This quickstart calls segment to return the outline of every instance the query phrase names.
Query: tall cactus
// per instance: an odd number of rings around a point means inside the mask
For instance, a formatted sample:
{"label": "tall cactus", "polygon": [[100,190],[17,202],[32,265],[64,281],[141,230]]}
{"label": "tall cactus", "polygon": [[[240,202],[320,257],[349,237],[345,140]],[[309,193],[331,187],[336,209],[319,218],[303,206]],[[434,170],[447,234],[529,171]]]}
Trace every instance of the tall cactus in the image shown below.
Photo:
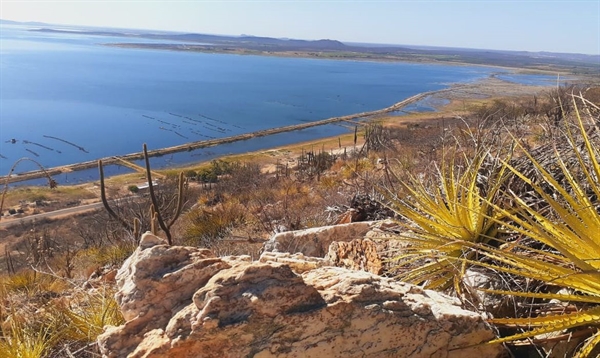
{"label": "tall cactus", "polygon": [[178,184],[177,201],[176,210],[173,217],[169,223],[165,223],[163,216],[158,208],[158,201],[155,194],[153,186],[151,168],[150,170],[149,157],[147,151],[147,146],[144,142],[143,147],[144,158],[145,160],[146,174],[149,187],[149,191],[153,206],[155,210],[156,218],[160,227],[164,232],[167,237],[167,241],[169,245],[172,245],[172,238],[170,229],[180,215],[183,207],[183,197],[185,185],[184,176],[183,172],[180,172],[178,178]]}
{"label": "tall cactus", "polygon": [[[156,223],[165,234],[168,244],[172,246],[172,236],[170,230],[181,214],[183,208],[184,200],[185,181],[183,172],[179,173],[178,179],[177,202],[174,214],[172,218],[169,222],[165,223],[164,217],[160,210],[154,188],[147,149],[147,145],[143,143],[143,151],[145,162],[146,176],[149,188],[150,197],[152,203],[150,209],[150,223],[153,234],[157,233]],[[127,230],[133,233],[134,237],[137,239],[140,233],[140,225],[139,220],[135,218],[132,225],[126,220],[120,217],[110,206],[106,196],[106,189],[104,179],[104,173],[101,159],[98,162],[100,177],[100,187],[102,203],[104,207],[112,218],[116,220]]]}

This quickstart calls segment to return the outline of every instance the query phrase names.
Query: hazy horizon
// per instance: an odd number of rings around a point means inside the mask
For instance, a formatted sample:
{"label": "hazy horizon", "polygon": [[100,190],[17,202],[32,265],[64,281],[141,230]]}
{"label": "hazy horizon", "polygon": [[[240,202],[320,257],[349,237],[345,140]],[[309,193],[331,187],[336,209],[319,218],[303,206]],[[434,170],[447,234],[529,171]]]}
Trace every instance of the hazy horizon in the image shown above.
{"label": "hazy horizon", "polygon": [[445,0],[423,1],[277,1],[148,1],[128,0],[116,2],[103,2],[83,0],[3,0],[0,4],[0,18],[10,21],[25,22],[42,22],[55,25],[210,34],[230,36],[249,35],[253,36],[310,40],[329,39],[349,43],[382,44],[401,46],[422,46],[511,51],[546,52],[600,55],[600,0],[548,1],[514,1],[510,0],[450,1]]}
{"label": "hazy horizon", "polygon": [[280,37],[270,36],[261,36],[243,33],[241,34],[229,34],[183,31],[161,30],[142,28],[128,28],[104,26],[97,26],[70,24],[62,24],[32,21],[17,21],[0,18],[0,21],[7,21],[30,26],[63,26],[67,28],[98,30],[107,30],[117,32],[126,30],[129,31],[139,31],[139,34],[146,33],[153,34],[160,33],[183,34],[195,34],[230,37],[264,37],[291,40],[302,40],[311,41],[326,40],[339,41],[347,45],[353,45],[369,47],[384,46],[416,48],[454,49],[471,50],[500,51],[517,52],[546,53],[555,53],[579,55],[594,56],[600,56],[600,54],[579,53],[573,52],[539,51],[515,50],[508,50],[488,48],[457,47],[451,46],[438,46],[422,44],[379,43],[375,42],[365,42],[345,41],[329,38],[317,38],[313,39]]}

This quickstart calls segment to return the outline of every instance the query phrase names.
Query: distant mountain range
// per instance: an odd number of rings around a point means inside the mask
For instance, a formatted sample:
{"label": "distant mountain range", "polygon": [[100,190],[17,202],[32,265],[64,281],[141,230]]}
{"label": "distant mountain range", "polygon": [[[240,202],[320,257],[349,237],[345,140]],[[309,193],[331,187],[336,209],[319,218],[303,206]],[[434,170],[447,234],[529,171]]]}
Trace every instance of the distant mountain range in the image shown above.
{"label": "distant mountain range", "polygon": [[144,38],[151,39],[168,40],[180,42],[199,43],[209,43],[212,45],[234,45],[249,48],[261,47],[263,49],[270,47],[283,49],[328,50],[345,50],[348,46],[339,41],[326,39],[316,40],[281,39],[275,38],[251,36],[247,35],[239,36],[210,35],[189,33],[183,34],[178,34],[174,33],[168,34],[164,33],[160,34],[140,32],[136,33],[129,33],[110,31],[65,30],[61,29],[43,28],[31,31],[62,33],[79,33],[89,35]]}
{"label": "distant mountain range", "polygon": [[[558,70],[584,74],[600,74],[600,55],[561,53],[471,49],[442,47],[386,45],[346,43],[331,39],[313,40],[302,40],[252,36],[248,35],[232,36],[189,33],[159,32],[153,31],[97,28],[68,26],[57,26],[34,22],[25,23],[6,20],[0,20],[0,24],[35,26],[40,28],[31,31],[62,33],[71,33],[75,32],[83,34],[124,38],[124,42],[112,46],[140,48],[153,48],[167,50],[232,53],[246,53],[262,55],[277,55],[342,59],[388,60],[448,62],[461,62],[465,63],[541,69]],[[147,39],[169,41],[174,43],[127,43],[125,38]]]}
{"label": "distant mountain range", "polygon": [[20,22],[8,20],[0,19],[0,25],[20,25],[39,26],[51,26],[51,25],[46,23],[40,22]]}

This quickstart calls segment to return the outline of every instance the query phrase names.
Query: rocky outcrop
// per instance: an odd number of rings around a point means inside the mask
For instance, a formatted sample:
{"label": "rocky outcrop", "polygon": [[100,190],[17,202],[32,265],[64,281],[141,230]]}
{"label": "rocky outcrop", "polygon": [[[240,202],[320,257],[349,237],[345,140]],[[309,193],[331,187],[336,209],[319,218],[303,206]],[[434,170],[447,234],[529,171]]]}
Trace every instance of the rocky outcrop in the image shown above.
{"label": "rocky outcrop", "polygon": [[306,256],[317,257],[324,257],[327,253],[330,244],[335,241],[350,241],[354,239],[361,238],[371,230],[375,222],[358,222],[353,223],[321,227],[279,233],[270,238],[263,246],[265,252],[278,252],[301,253]]}
{"label": "rocky outcrop", "polygon": [[147,233],[142,239],[140,246],[119,270],[116,278],[119,291],[116,297],[127,322],[123,326],[107,328],[98,341],[103,357],[393,357],[500,357],[504,352],[500,345],[477,345],[494,337],[494,333],[479,314],[461,309],[456,300],[438,293],[364,272],[327,266],[324,260],[288,254],[267,253],[257,262],[252,262],[249,257],[215,257],[207,250],[189,247],[166,246],[157,238]]}

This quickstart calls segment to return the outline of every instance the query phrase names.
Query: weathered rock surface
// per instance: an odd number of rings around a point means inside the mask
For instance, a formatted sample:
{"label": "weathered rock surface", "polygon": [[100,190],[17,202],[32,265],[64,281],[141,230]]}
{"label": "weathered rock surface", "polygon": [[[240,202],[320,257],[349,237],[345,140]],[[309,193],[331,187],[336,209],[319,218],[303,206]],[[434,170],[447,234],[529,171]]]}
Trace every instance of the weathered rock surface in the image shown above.
{"label": "weathered rock surface", "polygon": [[327,257],[333,266],[345,268],[352,270],[360,270],[370,272],[374,274],[379,275],[383,273],[384,263],[384,259],[378,252],[377,245],[374,241],[367,239],[356,239],[349,242],[335,242],[331,243]]}
{"label": "weathered rock surface", "polygon": [[295,273],[301,273],[321,267],[328,266],[332,266],[328,260],[323,258],[307,257],[300,253],[292,254],[288,253],[264,252],[259,259],[260,262],[265,262],[280,263],[288,265]]}
{"label": "weathered rock surface", "polygon": [[370,272],[377,275],[393,273],[395,264],[394,258],[407,246],[406,243],[396,239],[392,240],[383,239],[379,236],[371,235],[374,231],[369,231],[364,239],[355,239],[348,242],[342,241],[336,241],[330,244],[325,260],[334,266],[345,268],[352,270],[360,270]]}
{"label": "weathered rock surface", "polygon": [[406,245],[401,241],[388,239],[392,234],[385,230],[397,227],[396,223],[390,219],[381,221],[361,222],[301,230],[276,234],[264,244],[264,253],[275,252],[299,253],[309,257],[322,257],[329,265],[354,270],[362,270],[379,275],[389,271],[393,266],[393,262],[389,259],[394,257]]}
{"label": "weathered rock surface", "polygon": [[260,262],[251,262],[249,257],[214,258],[207,250],[189,247],[166,246],[146,234],[142,244],[123,265],[117,276],[118,293],[116,297],[127,321],[123,326],[108,328],[98,339],[103,357],[354,357],[499,357],[505,354],[500,345],[475,345],[495,337],[480,315],[460,308],[459,302],[441,294],[364,272],[324,266],[324,260],[307,259],[305,265],[301,255],[271,253],[264,255]]}
{"label": "weathered rock surface", "polygon": [[278,252],[301,253],[306,256],[319,257],[324,257],[327,253],[330,244],[335,241],[352,241],[350,240],[361,238],[370,231],[376,222],[357,222],[353,223],[314,228],[303,230],[292,231],[279,233],[270,238],[263,246],[265,252]]}

